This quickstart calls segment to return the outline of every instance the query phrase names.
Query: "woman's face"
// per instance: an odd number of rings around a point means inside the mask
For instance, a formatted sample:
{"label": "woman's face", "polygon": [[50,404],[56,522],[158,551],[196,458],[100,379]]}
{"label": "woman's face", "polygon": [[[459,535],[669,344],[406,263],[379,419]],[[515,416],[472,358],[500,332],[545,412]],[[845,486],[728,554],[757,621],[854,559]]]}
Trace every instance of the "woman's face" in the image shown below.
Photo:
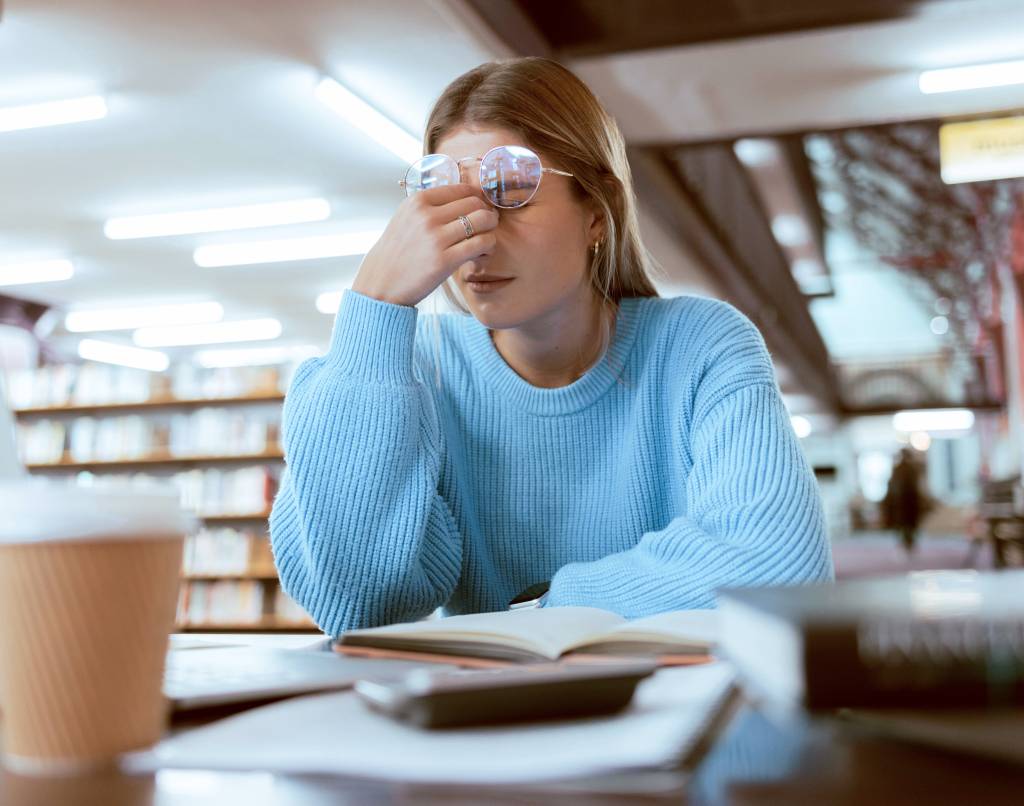
{"label": "woman's face", "polygon": [[[545,172],[536,194],[526,206],[513,210],[499,210],[500,221],[496,230],[497,244],[494,252],[459,268],[452,276],[475,318],[491,329],[517,328],[555,316],[567,306],[592,305],[594,297],[587,272],[592,244],[602,239],[603,231],[599,218],[574,193],[573,178]],[[489,149],[503,145],[526,145],[519,136],[505,130],[464,126],[453,131],[439,142],[437,151],[458,160],[468,157],[481,158]],[[503,286],[484,291],[473,290],[466,282],[468,276],[483,274],[513,279]],[[463,181],[479,188],[479,162],[466,162],[463,166]],[[544,153],[537,152],[544,167],[565,168],[551,163]]]}

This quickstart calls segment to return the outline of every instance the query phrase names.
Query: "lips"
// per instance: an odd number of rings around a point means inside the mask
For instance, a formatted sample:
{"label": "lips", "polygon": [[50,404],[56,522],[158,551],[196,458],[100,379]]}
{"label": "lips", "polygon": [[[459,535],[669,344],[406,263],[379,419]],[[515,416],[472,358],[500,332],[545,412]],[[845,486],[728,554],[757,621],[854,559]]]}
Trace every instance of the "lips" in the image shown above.
{"label": "lips", "polygon": [[476,275],[466,277],[466,282],[496,282],[511,279],[510,277],[502,277],[490,275]]}

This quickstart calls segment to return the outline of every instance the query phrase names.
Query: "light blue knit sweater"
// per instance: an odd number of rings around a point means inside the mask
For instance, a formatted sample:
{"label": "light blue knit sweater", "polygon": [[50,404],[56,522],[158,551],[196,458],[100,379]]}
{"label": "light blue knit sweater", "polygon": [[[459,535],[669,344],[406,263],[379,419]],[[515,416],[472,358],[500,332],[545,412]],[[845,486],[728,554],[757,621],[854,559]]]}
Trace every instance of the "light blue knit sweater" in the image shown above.
{"label": "light blue knit sweater", "polygon": [[[830,579],[833,571],[816,482],[791,427],[763,340],[751,322],[726,303],[696,297],[623,299],[607,356],[573,384],[559,388],[535,388],[511,370],[494,347],[489,331],[470,315],[433,316],[348,291],[343,296],[328,353],[299,366],[284,403],[283,438],[287,464],[270,519],[272,545],[283,588],[332,636],[356,627],[419,619],[442,605],[449,614],[502,610],[515,595],[534,583],[552,580],[547,605],[592,605],[633,617],[674,609],[713,607],[718,586],[796,583]],[[432,326],[440,323],[440,349]]]}

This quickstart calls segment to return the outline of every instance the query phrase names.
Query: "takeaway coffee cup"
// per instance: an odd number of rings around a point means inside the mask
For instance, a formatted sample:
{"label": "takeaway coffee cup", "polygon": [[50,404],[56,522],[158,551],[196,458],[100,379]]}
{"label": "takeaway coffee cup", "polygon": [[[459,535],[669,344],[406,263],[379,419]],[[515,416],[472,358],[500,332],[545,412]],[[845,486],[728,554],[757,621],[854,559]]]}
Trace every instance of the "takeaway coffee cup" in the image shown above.
{"label": "takeaway coffee cup", "polygon": [[31,775],[71,774],[113,764],[121,753],[149,746],[160,738],[169,712],[161,684],[170,633],[173,629],[184,538],[192,521],[181,509],[175,488],[93,488],[47,483],[33,479],[0,484],[0,745],[3,765],[17,773]]}

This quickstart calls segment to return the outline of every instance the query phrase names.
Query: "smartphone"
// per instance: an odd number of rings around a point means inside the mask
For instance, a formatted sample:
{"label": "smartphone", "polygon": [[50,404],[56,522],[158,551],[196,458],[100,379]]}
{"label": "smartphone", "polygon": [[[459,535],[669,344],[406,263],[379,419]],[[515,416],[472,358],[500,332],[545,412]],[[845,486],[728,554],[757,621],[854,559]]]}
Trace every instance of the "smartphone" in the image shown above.
{"label": "smartphone", "polygon": [[639,682],[653,673],[658,666],[653,661],[633,660],[579,664],[533,664],[496,669],[435,671],[415,670],[399,680],[383,682],[360,680],[354,684],[355,693],[370,707],[395,719],[423,728],[443,728],[486,725],[601,715],[619,711],[628,705]]}

